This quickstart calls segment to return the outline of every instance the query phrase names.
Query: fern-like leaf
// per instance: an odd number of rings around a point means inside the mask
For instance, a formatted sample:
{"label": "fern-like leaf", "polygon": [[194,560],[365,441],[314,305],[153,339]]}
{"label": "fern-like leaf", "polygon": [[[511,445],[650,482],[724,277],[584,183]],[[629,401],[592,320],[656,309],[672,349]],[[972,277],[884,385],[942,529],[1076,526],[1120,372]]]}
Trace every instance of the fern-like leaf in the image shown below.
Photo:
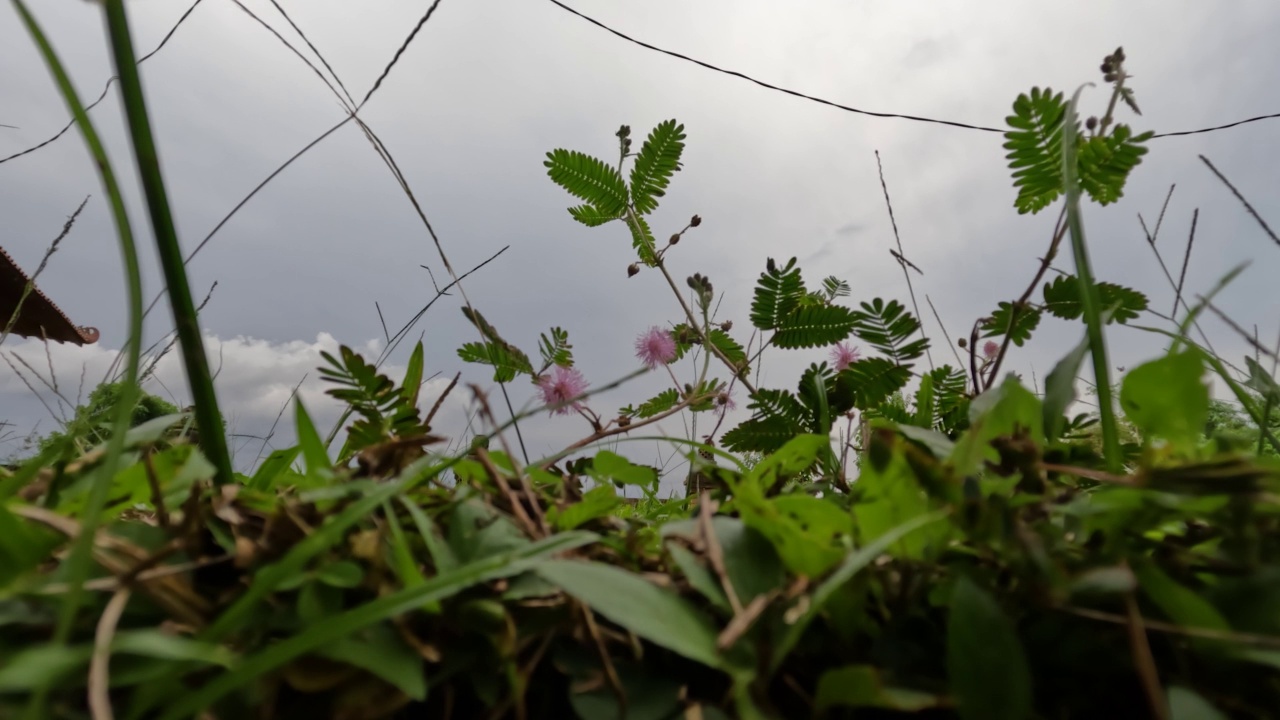
{"label": "fern-like leaf", "polygon": [[911,375],[910,368],[895,363],[885,358],[865,358],[852,363],[839,373],[851,384],[855,394],[854,406],[863,410],[871,410],[880,405],[909,382]]}
{"label": "fern-like leaf", "polygon": [[587,202],[601,215],[620,216],[627,207],[628,193],[624,180],[617,169],[598,159],[580,152],[561,149],[557,149],[548,153],[544,164],[548,169],[548,174],[551,179],[571,194]]}
{"label": "fern-like leaf", "polygon": [[559,327],[553,327],[550,331],[550,338],[545,334],[540,335],[539,349],[545,366],[555,365],[565,367],[573,367],[572,345],[568,341],[568,336],[566,331]]}
{"label": "fern-like leaf", "polygon": [[797,308],[806,294],[800,270],[795,266],[797,259],[793,258],[780,270],[774,260],[769,258],[765,272],[760,275],[754,294],[751,310],[751,319],[754,326],[762,330],[776,330]]}
{"label": "fern-like leaf", "polygon": [[1029,339],[1041,320],[1041,311],[1033,307],[1024,306],[1018,311],[1016,319],[1013,315],[1014,304],[1009,302],[1000,302],[996,311],[982,324],[984,338],[1010,335],[1012,343],[1021,348]]}
{"label": "fern-like leaf", "polygon": [[782,417],[768,416],[746,420],[723,435],[721,441],[726,448],[734,452],[749,452],[770,453],[779,449],[796,435],[804,432],[802,427]]}
{"label": "fern-like leaf", "polygon": [[1118,201],[1123,195],[1123,189],[1129,174],[1139,163],[1149,149],[1142,144],[1153,136],[1148,132],[1135,137],[1128,126],[1122,124],[1116,126],[1110,134],[1088,138],[1080,143],[1078,153],[1079,175],[1082,189],[1095,201],[1104,206]]}
{"label": "fern-like leaf", "polygon": [[782,322],[771,340],[776,347],[790,349],[815,347],[834,344],[847,338],[854,329],[856,323],[854,312],[842,306],[830,305],[812,305],[798,308]]}
{"label": "fern-like leaf", "polygon": [[660,124],[651,132],[637,155],[630,175],[632,203],[636,211],[647,215],[657,208],[659,198],[664,196],[665,190],[673,174],[680,169],[680,160],[685,140],[684,127],[671,119]]}
{"label": "fern-like leaf", "polygon": [[846,297],[850,295],[851,291],[850,285],[845,281],[832,276],[827,276],[822,282],[824,292],[828,301],[832,301],[840,297]]}
{"label": "fern-like leaf", "polygon": [[854,323],[852,330],[857,337],[891,358],[898,364],[906,364],[922,356],[928,348],[928,342],[924,337],[910,342],[910,337],[920,329],[920,322],[898,301],[885,302],[877,297],[871,303],[861,302],[861,310],[850,313]]}
{"label": "fern-like leaf", "polygon": [[471,342],[465,344],[458,349],[458,355],[464,361],[489,365],[495,368],[494,382],[509,382],[521,373],[532,375],[533,370],[528,357],[514,347],[492,343]]}
{"label": "fern-like leaf", "polygon": [[747,370],[747,354],[742,346],[724,331],[718,328],[712,328],[708,334],[710,342],[717,349],[741,372]]}
{"label": "fern-like leaf", "polygon": [[[1102,282],[1097,284],[1103,311],[1115,308],[1107,322],[1111,323],[1116,322],[1123,323],[1137,318],[1148,306],[1148,300],[1145,295],[1135,290],[1111,283]],[[1057,317],[1069,320],[1079,318],[1083,313],[1083,304],[1080,294],[1079,281],[1076,276],[1061,276],[1044,286],[1044,309]]]}
{"label": "fern-like leaf", "polygon": [[627,407],[620,409],[619,414],[629,417],[649,418],[671,409],[679,402],[680,396],[677,390],[673,388],[669,388],[640,404],[638,408]]}
{"label": "fern-like leaf", "polygon": [[624,218],[632,235],[632,242],[638,257],[645,265],[652,267],[656,265],[656,242],[647,221],[641,215],[629,214]]}
{"label": "fern-like leaf", "polygon": [[569,208],[569,212],[574,219],[583,224],[590,227],[595,227],[600,226],[621,218],[624,215],[618,214],[605,213],[601,209],[589,204]]}
{"label": "fern-like leaf", "polygon": [[1062,93],[1055,93],[1050,89],[1033,88],[1030,94],[1021,94],[1013,104],[1014,113],[1005,120],[1013,129],[1005,133],[1007,157],[1018,194],[1014,204],[1020,214],[1039,212],[1053,202],[1063,191],[1063,179],[1061,169],[1062,128],[1066,105]]}

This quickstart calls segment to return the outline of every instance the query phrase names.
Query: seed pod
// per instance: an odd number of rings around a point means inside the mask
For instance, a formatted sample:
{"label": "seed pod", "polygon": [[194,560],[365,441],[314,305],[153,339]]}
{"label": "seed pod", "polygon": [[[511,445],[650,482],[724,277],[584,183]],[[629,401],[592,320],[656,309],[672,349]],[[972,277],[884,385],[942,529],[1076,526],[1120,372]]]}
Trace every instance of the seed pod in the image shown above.
{"label": "seed pod", "polygon": [[1097,127],[1098,123],[1098,119],[1096,116],[1092,116],[1087,119],[1085,124],[1087,129],[1091,131]]}
{"label": "seed pod", "polygon": [[678,233],[672,235],[669,241],[669,245],[674,245],[678,243],[681,237],[682,236]]}
{"label": "seed pod", "polygon": [[701,223],[701,219],[698,215],[694,215],[689,223],[691,227],[698,227]]}
{"label": "seed pod", "polygon": [[627,273],[628,277],[632,277],[639,273],[640,270],[637,264],[633,263],[627,267]]}

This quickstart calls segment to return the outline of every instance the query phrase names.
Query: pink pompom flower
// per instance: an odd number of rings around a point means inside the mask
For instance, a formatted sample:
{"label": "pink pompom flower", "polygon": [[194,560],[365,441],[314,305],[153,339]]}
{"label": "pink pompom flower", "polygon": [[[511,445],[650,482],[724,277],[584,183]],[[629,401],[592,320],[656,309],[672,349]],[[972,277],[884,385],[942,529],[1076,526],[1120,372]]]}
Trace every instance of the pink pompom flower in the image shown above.
{"label": "pink pompom flower", "polygon": [[846,343],[842,342],[836,345],[831,351],[831,360],[837,371],[843,371],[851,364],[856,361],[861,357],[857,347],[850,346]]}
{"label": "pink pompom flower", "polygon": [[541,376],[537,382],[544,404],[548,405],[552,414],[570,414],[571,411],[582,409],[581,402],[570,402],[587,391],[588,383],[578,370],[571,367],[555,366],[550,374]]}
{"label": "pink pompom flower", "polygon": [[635,342],[636,356],[651,370],[675,360],[677,350],[675,339],[670,332],[654,326],[641,335]]}
{"label": "pink pompom flower", "polygon": [[982,350],[984,357],[989,361],[994,359],[999,351],[1000,345],[994,341],[988,341],[984,343]]}

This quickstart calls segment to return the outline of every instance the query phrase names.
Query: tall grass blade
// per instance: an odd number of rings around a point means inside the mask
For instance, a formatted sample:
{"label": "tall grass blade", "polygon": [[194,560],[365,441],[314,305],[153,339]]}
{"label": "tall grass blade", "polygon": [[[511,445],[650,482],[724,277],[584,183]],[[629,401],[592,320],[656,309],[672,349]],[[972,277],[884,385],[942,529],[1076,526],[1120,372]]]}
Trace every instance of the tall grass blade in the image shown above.
{"label": "tall grass blade", "polygon": [[1077,106],[1083,85],[1073,95],[1067,106],[1062,135],[1063,163],[1067,218],[1083,309],[1098,394],[1099,413],[1105,463],[1109,472],[1120,472],[1122,465],[1122,455],[1103,328],[1101,300],[1090,267],[1081,212],[1081,190],[1078,177],[1077,142]]}
{"label": "tall grass blade", "polygon": [[152,133],[123,0],[105,0],[104,6],[111,46],[120,83],[122,101],[167,288],[188,382],[192,394],[201,450],[217,469],[216,482],[225,484],[233,481],[232,466],[207,357],[205,353],[195,305],[191,293],[159,163],[157,150]]}

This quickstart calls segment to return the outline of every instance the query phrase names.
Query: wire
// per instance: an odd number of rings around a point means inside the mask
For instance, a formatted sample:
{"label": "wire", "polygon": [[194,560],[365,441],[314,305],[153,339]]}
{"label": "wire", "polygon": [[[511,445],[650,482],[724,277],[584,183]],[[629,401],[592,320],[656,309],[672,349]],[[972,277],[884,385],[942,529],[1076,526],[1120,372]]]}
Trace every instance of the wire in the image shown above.
{"label": "wire", "polygon": [[[960,122],[898,113],[872,111],[853,107],[766,82],[737,71],[725,69],[697,59],[638,40],[574,9],[557,0],[547,0],[554,5],[607,32],[636,45],[724,74],[748,81],[767,89],[787,94],[848,112],[875,117],[898,119],[951,126],[963,129],[997,133],[1005,133],[1004,129]],[[1280,112],[1254,117],[1218,126],[1182,131],[1155,134],[1153,138],[1185,136],[1223,130],[1263,120],[1280,118]]]}

